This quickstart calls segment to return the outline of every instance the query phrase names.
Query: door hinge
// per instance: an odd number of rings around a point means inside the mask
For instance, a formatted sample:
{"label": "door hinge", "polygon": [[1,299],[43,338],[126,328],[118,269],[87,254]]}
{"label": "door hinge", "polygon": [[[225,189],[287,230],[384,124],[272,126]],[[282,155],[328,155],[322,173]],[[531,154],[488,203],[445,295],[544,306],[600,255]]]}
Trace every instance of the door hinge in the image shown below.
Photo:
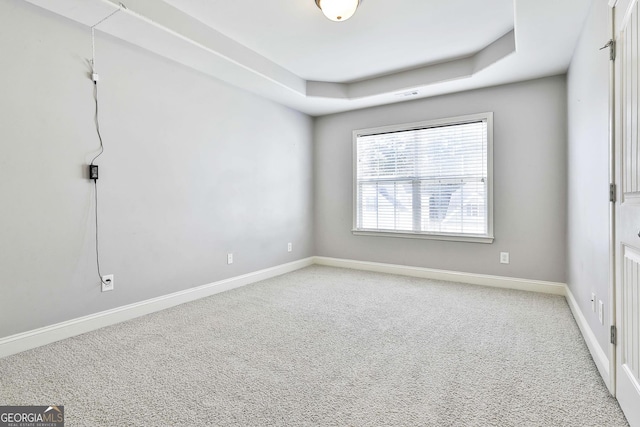
{"label": "door hinge", "polygon": [[610,39],[605,46],[603,46],[600,50],[604,49],[609,48],[610,52],[610,59],[611,61],[615,61],[616,57],[616,44],[615,40],[611,39]]}
{"label": "door hinge", "polygon": [[610,339],[611,344],[616,345],[617,343],[617,330],[616,326],[612,325],[611,328],[611,341]]}
{"label": "door hinge", "polygon": [[610,191],[609,195],[610,199],[610,202],[615,203],[617,200],[617,188],[616,184],[610,184]]}

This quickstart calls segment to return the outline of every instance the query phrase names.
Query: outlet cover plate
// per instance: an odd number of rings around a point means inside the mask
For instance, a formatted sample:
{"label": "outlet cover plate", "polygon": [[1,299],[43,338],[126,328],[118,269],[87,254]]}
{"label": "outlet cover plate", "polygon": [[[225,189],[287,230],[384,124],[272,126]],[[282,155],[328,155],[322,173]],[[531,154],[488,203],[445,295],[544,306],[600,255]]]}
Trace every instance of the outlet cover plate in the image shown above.
{"label": "outlet cover plate", "polygon": [[599,302],[598,309],[598,317],[601,324],[604,325],[604,305],[603,301],[600,300]]}
{"label": "outlet cover plate", "polygon": [[102,281],[101,286],[102,292],[106,292],[113,291],[114,289],[114,275],[112,274],[110,275],[106,275],[102,276]]}

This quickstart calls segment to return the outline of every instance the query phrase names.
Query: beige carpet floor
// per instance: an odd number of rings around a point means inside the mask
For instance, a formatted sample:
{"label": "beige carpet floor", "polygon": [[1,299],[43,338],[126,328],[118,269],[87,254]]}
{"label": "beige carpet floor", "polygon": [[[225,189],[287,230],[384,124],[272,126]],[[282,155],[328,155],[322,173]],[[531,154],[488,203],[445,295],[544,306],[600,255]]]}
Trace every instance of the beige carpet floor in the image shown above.
{"label": "beige carpet floor", "polygon": [[627,426],[617,402],[607,392],[563,297],[315,266],[295,272],[53,344],[0,360],[0,405],[64,405],[68,426],[605,426]]}

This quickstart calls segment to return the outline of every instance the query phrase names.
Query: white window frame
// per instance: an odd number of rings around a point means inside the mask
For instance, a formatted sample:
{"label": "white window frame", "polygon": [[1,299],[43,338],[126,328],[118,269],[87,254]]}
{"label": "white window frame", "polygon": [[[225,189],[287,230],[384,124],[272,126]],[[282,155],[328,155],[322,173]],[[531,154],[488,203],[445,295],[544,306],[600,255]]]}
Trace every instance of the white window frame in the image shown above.
{"label": "white window frame", "polygon": [[[352,234],[363,236],[397,237],[404,238],[440,240],[491,244],[494,240],[494,213],[493,190],[493,111],[475,114],[418,122],[355,130],[353,132],[353,213]],[[442,233],[377,230],[361,230],[357,228],[358,202],[357,167],[357,141],[358,137],[384,133],[408,131],[441,126],[462,124],[486,120],[487,124],[487,215],[487,234],[481,236],[453,233]]]}

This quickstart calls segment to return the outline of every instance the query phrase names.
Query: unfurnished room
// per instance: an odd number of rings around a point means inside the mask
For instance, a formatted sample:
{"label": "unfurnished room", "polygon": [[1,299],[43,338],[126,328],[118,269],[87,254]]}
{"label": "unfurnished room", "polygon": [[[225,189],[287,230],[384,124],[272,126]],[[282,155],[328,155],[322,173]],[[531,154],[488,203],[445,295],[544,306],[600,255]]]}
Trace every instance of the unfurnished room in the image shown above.
{"label": "unfurnished room", "polygon": [[0,427],[147,426],[640,426],[640,12],[637,0],[0,0]]}

